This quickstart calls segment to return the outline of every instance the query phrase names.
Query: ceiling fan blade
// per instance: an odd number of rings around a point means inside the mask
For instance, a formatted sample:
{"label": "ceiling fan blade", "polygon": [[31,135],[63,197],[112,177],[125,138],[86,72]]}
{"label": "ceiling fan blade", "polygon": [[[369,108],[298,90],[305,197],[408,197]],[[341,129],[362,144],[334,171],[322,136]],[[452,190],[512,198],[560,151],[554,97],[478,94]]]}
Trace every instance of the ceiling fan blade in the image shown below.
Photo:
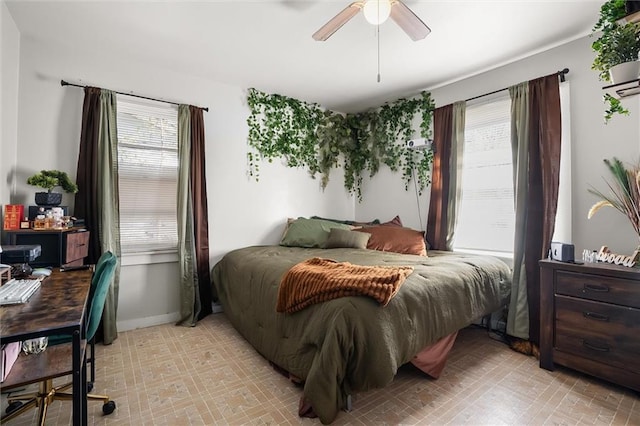
{"label": "ceiling fan blade", "polygon": [[431,31],[429,27],[410,9],[400,0],[397,0],[393,2],[391,10],[390,17],[397,25],[401,27],[410,38],[414,41],[424,39]]}
{"label": "ceiling fan blade", "polygon": [[346,23],[356,15],[362,8],[364,3],[362,2],[353,2],[334,17],[313,34],[313,39],[317,41],[325,41]]}

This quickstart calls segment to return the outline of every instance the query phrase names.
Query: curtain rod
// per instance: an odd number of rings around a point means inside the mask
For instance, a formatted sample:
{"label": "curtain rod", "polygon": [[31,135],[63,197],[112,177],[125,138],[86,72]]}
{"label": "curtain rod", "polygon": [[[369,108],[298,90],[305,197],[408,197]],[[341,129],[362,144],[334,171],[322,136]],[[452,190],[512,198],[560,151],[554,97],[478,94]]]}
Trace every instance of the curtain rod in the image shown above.
{"label": "curtain rod", "polygon": [[[114,93],[149,100],[161,102],[170,104],[175,105],[179,105],[181,104],[175,102],[159,99],[128,93],[114,91]],[[70,83],[64,80],[61,80],[61,86],[71,86],[83,88],[89,87],[76,84]],[[202,107],[203,110],[208,112],[208,107]]]}
{"label": "curtain rod", "polygon": [[[491,92],[480,95],[467,99],[466,98],[466,102],[477,99],[497,93],[508,89],[509,88],[504,88],[502,89],[496,90]],[[565,75],[569,73],[569,69],[568,68],[564,68],[563,70],[557,72],[560,78],[560,81],[563,82],[565,81]]]}

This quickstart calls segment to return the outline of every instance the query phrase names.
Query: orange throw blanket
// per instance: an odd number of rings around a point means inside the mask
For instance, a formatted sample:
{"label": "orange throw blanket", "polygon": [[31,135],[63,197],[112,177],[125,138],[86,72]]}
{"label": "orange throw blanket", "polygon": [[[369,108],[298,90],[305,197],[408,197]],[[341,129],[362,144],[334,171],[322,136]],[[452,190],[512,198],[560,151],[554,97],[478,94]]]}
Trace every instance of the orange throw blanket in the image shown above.
{"label": "orange throw blanket", "polygon": [[285,274],[280,283],[276,308],[277,312],[293,313],[301,310],[310,305],[341,297],[352,296],[369,296],[377,300],[382,306],[386,305],[397,292],[407,276],[412,273],[413,267],[404,266],[398,267],[364,266],[356,265],[346,262],[338,262],[328,259],[312,258],[295,265]]}

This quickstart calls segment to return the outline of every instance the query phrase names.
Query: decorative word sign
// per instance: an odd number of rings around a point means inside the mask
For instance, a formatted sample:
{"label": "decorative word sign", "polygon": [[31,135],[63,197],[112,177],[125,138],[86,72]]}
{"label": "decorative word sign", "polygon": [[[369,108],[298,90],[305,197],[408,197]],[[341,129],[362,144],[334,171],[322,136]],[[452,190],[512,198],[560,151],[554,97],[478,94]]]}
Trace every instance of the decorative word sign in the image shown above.
{"label": "decorative word sign", "polygon": [[640,258],[640,249],[635,251],[632,255],[628,256],[611,253],[607,246],[602,246],[596,257],[598,261],[605,262],[628,267],[633,267]]}

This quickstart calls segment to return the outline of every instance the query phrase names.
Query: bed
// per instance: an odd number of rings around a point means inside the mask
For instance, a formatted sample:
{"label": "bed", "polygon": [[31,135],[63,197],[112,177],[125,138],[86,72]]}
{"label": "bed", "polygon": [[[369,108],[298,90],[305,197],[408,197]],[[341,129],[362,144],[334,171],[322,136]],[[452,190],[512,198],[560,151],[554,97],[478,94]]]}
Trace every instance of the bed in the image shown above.
{"label": "bed", "polygon": [[[417,354],[460,329],[507,304],[510,290],[510,269],[497,258],[435,251],[429,251],[427,256],[423,256],[357,248],[316,248],[273,246],[254,246],[228,252],[214,267],[211,275],[214,291],[231,323],[262,356],[304,383],[303,399],[324,424],[334,421],[340,410],[346,406],[350,394],[388,385],[400,366],[411,361]],[[280,282],[293,266],[313,257],[358,265],[370,266],[409,267],[413,269],[387,304],[383,306],[371,297],[356,296],[342,297],[310,305],[294,313],[276,312]]]}

